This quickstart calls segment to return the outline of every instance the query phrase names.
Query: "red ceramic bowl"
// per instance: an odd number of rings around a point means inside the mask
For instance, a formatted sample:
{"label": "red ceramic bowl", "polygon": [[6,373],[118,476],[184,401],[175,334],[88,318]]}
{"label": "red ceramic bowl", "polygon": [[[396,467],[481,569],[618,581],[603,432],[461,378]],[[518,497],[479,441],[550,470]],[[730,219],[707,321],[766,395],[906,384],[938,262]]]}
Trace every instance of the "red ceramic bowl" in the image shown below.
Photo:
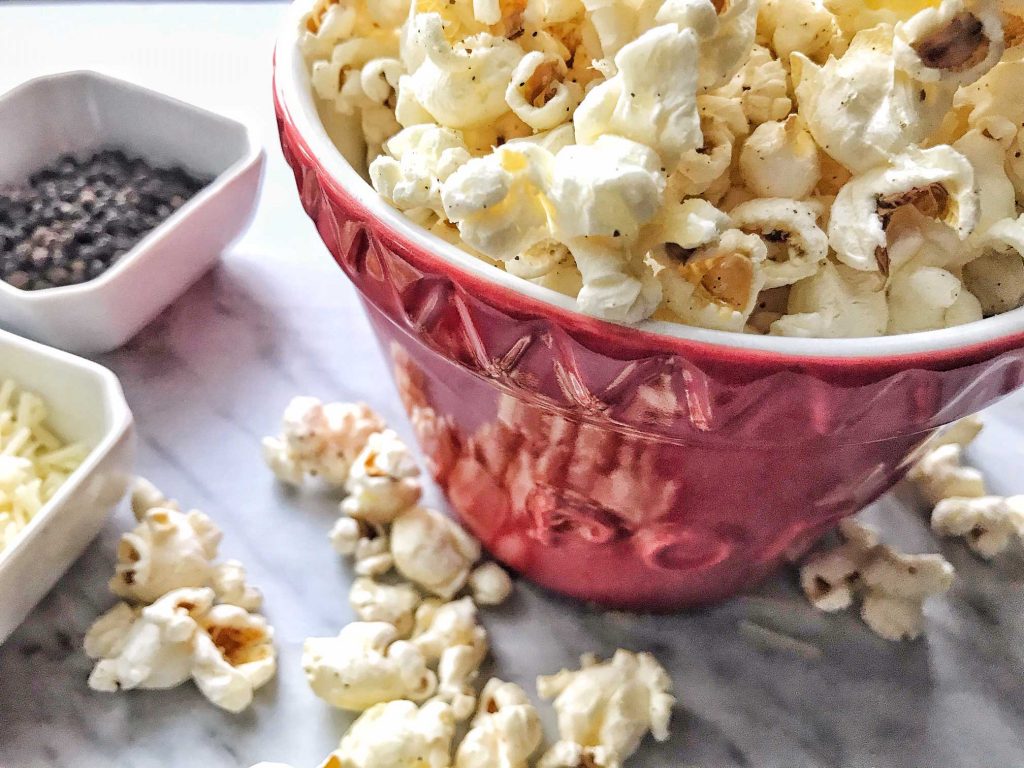
{"label": "red ceramic bowl", "polygon": [[1024,382],[1024,311],[1020,310],[960,328],[879,339],[829,341],[748,336],[653,322],[629,328],[579,314],[573,300],[505,274],[413,225],[379,198],[357,170],[363,150],[353,127],[351,147],[335,148],[320,122],[297,46],[299,23],[295,14],[276,48],[275,98],[283,151],[294,171],[303,204],[338,263],[357,287],[384,351],[391,357],[399,390],[432,470],[464,524],[495,557],[540,584],[562,593],[614,606],[664,610],[719,600],[756,583],[788,558],[798,556],[840,520],[877,498],[903,476],[917,447],[937,428],[986,406]]}

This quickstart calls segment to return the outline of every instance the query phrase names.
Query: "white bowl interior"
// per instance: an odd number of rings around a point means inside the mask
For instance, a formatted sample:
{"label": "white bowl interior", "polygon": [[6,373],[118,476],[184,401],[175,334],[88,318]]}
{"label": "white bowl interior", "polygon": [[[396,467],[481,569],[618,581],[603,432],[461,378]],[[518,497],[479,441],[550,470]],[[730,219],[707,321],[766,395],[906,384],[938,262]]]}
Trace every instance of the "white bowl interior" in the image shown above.
{"label": "white bowl interior", "polygon": [[[418,226],[384,201],[366,181],[360,141],[348,136],[347,132],[359,133],[355,121],[332,117],[322,121],[311,87],[308,72],[299,47],[303,16],[310,4],[294,1],[278,39],[276,51],[276,80],[278,94],[294,124],[314,155],[340,186],[383,224],[420,248],[437,253],[461,270],[482,276],[506,289],[570,311],[576,311],[575,300],[554,291],[515,277],[472,256]],[[800,358],[882,358],[941,352],[987,343],[1006,337],[1024,333],[1024,311],[1024,307],[977,322],[947,329],[867,339],[812,339],[764,336],[711,330],[661,321],[646,321],[636,326],[642,330],[673,338],[726,347],[754,350]],[[332,142],[324,123],[329,125],[341,140]]]}
{"label": "white bowl interior", "polygon": [[41,355],[27,346],[4,345],[0,342],[0,381],[10,378],[21,388],[32,391],[44,399],[50,411],[49,423],[55,433],[66,442],[79,442],[91,449],[97,447],[107,434],[114,417],[110,410],[102,380],[86,369],[62,362],[58,357]]}
{"label": "white bowl interior", "polygon": [[157,164],[182,165],[194,173],[217,177],[246,155],[250,147],[246,129],[237,123],[154,92],[91,72],[80,72],[37,79],[16,89],[0,100],[0,141],[5,149],[0,155],[0,183],[21,182],[29,175],[67,152],[78,154],[105,147],[123,148]]}

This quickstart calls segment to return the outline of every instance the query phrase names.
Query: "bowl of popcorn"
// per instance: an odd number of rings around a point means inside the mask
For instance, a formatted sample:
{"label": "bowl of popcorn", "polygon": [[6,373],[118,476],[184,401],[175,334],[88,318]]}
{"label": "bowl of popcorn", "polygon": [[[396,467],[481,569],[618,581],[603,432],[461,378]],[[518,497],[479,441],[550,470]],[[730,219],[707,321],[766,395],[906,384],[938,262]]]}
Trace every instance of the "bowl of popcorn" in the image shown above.
{"label": "bowl of popcorn", "polygon": [[276,51],[275,94],[282,144],[307,210],[328,248],[357,288],[386,353],[424,453],[458,516],[496,558],[553,590],[610,605],[664,609],[718,600],[753,584],[896,483],[933,432],[1014,390],[1024,382],[1024,90],[1024,18],[1015,3],[975,0],[860,3],[855,0],[612,0],[465,0],[371,3],[303,0],[294,6]]}
{"label": "bowl of popcorn", "polygon": [[128,486],[133,458],[132,417],[116,377],[109,371],[91,362],[0,331],[0,644],[13,631],[94,538]]}

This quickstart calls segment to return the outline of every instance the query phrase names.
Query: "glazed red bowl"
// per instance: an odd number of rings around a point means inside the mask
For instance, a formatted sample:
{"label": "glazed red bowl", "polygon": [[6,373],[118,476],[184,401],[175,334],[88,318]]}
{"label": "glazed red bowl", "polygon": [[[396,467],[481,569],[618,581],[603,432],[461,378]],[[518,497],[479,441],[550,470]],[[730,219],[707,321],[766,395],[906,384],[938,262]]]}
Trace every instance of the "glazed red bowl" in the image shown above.
{"label": "glazed red bowl", "polygon": [[360,173],[364,151],[354,125],[340,150],[330,141],[317,112],[298,47],[298,13],[277,43],[275,97],[283,153],[293,169],[303,204],[339,265],[358,288],[433,473],[465,525],[497,559],[551,590],[612,606],[664,610],[719,600],[755,584],[788,558],[800,555],[841,519],[876,499],[902,476],[920,445],[933,431],[1014,391],[1024,380],[1024,310],[954,329],[869,340],[817,340],[749,336],[654,322],[628,328],[577,313],[574,300],[501,272],[417,227],[379,198]]}

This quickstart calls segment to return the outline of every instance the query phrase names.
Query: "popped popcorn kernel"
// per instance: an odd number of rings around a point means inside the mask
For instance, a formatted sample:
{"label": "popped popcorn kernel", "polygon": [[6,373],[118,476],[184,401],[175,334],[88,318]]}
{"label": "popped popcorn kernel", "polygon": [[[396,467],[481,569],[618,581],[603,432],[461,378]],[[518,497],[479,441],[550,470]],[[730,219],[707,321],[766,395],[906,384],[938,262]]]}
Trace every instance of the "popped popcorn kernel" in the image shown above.
{"label": "popped popcorn kernel", "polygon": [[940,555],[906,555],[880,543],[872,530],[852,520],[847,520],[840,524],[840,534],[843,541],[838,547],[813,555],[800,569],[800,583],[809,601],[820,610],[834,612],[850,607],[858,596],[862,599],[861,618],[878,636],[891,641],[916,639],[923,630],[923,603],[926,598],[947,592],[952,583],[954,572],[952,566]]}
{"label": "popped popcorn kernel", "polygon": [[985,496],[970,497],[948,497],[938,500],[931,515],[931,527],[938,535],[964,538],[971,549],[985,559],[992,559],[1007,550],[1014,541],[1024,539],[1024,496],[1003,497]]}
{"label": "popped popcorn kernel", "polygon": [[553,699],[558,721],[559,739],[541,759],[538,765],[547,768],[559,766],[596,766],[607,768],[619,766],[636,751],[644,737],[649,733],[658,741],[666,741],[669,736],[668,728],[675,699],[671,694],[672,680],[652,655],[619,650],[605,663],[589,657],[582,658],[582,669],[574,671],[564,670],[554,675],[538,677],[537,691],[543,699]]}

